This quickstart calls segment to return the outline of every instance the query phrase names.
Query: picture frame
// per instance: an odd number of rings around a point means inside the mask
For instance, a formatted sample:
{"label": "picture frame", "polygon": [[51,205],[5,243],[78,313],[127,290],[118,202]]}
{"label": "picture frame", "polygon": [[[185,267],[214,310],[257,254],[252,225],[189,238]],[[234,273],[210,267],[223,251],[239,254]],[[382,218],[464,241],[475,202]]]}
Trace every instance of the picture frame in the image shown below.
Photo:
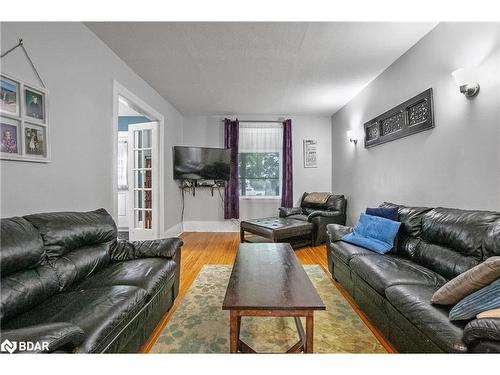
{"label": "picture frame", "polygon": [[26,122],[23,129],[23,138],[25,154],[31,157],[46,157],[47,153],[46,142],[46,131],[45,127],[40,125]]}
{"label": "picture frame", "polygon": [[[3,94],[3,103],[0,113],[1,122],[0,135],[0,139],[2,147],[0,154],[0,159],[6,160],[32,162],[45,163],[50,162],[50,132],[48,102],[49,97],[49,93],[47,89],[31,84],[2,73],[1,76],[1,82],[5,82]],[[14,101],[13,92],[15,92],[16,105],[14,107]]]}
{"label": "picture frame", "polygon": [[5,116],[0,116],[0,141],[1,149],[0,151],[2,155],[11,156],[19,156],[21,153],[21,146],[19,145],[20,137],[21,122],[18,120],[9,118]]}
{"label": "picture frame", "polygon": [[317,140],[311,139],[304,139],[303,142],[303,150],[304,168],[317,168]]}
{"label": "picture frame", "polygon": [[45,103],[46,101],[44,92],[33,88],[24,84],[23,96],[24,104],[24,115],[32,121],[40,123],[45,123]]}
{"label": "picture frame", "polygon": [[20,112],[20,83],[15,80],[11,79],[3,74],[0,74],[0,113],[8,115],[19,116]]}

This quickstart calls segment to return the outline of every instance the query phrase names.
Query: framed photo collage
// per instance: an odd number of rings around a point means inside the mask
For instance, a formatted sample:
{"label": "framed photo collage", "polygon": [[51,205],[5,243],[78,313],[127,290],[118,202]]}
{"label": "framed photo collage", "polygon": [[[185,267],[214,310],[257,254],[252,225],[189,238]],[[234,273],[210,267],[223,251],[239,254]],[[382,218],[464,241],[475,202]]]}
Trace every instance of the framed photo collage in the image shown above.
{"label": "framed photo collage", "polygon": [[37,162],[49,162],[50,158],[48,122],[48,91],[44,89],[10,77],[2,73],[0,77],[0,129],[1,159]]}

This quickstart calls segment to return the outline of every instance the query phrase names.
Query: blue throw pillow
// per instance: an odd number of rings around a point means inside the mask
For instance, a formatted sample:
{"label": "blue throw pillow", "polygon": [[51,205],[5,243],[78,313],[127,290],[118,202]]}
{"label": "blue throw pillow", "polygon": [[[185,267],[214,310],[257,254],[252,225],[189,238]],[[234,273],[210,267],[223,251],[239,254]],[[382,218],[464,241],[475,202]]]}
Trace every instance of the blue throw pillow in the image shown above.
{"label": "blue throw pillow", "polygon": [[380,254],[384,254],[391,250],[394,246],[394,242],[401,224],[400,222],[395,221],[376,216],[369,215],[361,213],[357,225],[353,228],[353,232],[342,237],[342,240],[371,250]]}
{"label": "blue throw pillow", "polygon": [[497,280],[477,291],[469,295],[461,300],[453,307],[449,313],[450,320],[467,320],[475,318],[477,314],[481,313],[481,312],[493,309],[500,308],[500,279]]}
{"label": "blue throw pillow", "polygon": [[387,208],[381,207],[377,207],[379,208],[367,208],[366,210],[366,214],[374,216],[382,217],[387,219],[395,221],[399,221],[398,218],[398,209],[397,207]]}

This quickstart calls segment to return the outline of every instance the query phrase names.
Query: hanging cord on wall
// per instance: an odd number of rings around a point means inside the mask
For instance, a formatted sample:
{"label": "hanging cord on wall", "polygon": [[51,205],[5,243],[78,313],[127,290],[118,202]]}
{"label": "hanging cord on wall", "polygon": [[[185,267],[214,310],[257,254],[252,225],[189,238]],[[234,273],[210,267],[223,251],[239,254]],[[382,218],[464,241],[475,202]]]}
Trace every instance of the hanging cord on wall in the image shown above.
{"label": "hanging cord on wall", "polygon": [[184,216],[185,200],[184,187],[181,188],[182,201],[181,218],[180,223],[181,221],[180,228],[180,229],[181,234],[184,230],[183,222],[184,220]]}
{"label": "hanging cord on wall", "polygon": [[24,46],[22,37],[20,38],[17,44],[5,52],[0,54],[0,59],[3,58],[13,51],[19,47],[23,50],[24,54],[28,61],[32,69],[43,88],[47,88],[46,87],[35,66],[26,49]]}

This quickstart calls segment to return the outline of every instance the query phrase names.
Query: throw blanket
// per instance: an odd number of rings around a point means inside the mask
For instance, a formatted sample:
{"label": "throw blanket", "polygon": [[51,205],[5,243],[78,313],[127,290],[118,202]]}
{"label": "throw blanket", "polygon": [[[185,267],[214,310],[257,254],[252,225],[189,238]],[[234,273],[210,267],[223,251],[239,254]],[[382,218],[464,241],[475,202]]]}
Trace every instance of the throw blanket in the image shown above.
{"label": "throw blanket", "polygon": [[311,192],[304,198],[304,202],[311,204],[325,204],[332,195],[331,193],[323,192]]}

